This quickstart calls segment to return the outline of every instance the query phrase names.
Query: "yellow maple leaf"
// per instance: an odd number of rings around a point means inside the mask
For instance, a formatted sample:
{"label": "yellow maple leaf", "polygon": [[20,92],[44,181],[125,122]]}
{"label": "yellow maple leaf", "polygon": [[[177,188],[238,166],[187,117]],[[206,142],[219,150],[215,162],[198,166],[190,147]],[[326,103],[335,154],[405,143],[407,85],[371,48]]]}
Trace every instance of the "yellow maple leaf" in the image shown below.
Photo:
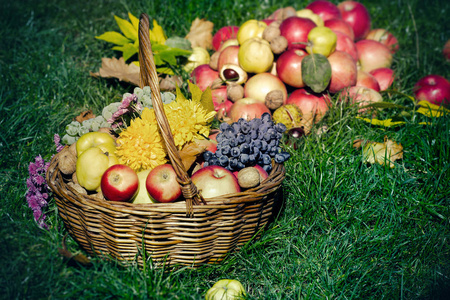
{"label": "yellow maple leaf", "polygon": [[383,165],[388,164],[390,168],[394,168],[394,161],[398,160],[403,158],[403,146],[395,141],[388,139],[385,135],[384,139],[384,143],[380,143],[371,141],[364,141],[358,140],[354,142],[354,147],[359,148],[361,145],[363,148],[363,160],[368,163],[373,164],[377,163]]}
{"label": "yellow maple leaf", "polygon": [[405,124],[407,122],[401,121],[392,121],[392,119],[381,120],[377,119],[372,119],[360,117],[359,116],[355,118],[357,118],[369,123],[373,125],[388,127],[393,127]]}
{"label": "yellow maple leaf", "polygon": [[424,115],[428,117],[441,117],[445,115],[450,113],[450,110],[445,108],[446,107],[436,105],[424,100],[418,102],[419,107],[420,106],[417,110],[417,112]]}

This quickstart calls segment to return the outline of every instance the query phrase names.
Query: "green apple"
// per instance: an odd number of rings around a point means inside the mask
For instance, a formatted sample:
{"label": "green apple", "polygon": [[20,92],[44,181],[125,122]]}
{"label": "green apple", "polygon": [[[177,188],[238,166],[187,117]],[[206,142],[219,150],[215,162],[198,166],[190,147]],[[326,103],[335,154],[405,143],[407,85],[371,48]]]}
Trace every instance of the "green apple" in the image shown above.
{"label": "green apple", "polygon": [[241,67],[245,72],[250,73],[261,73],[269,71],[273,67],[274,55],[271,49],[269,42],[261,38],[257,37],[254,37],[247,40],[241,45],[239,49],[238,56],[239,63]]}
{"label": "green apple", "polygon": [[252,19],[243,23],[239,28],[237,35],[237,39],[240,45],[241,45],[247,40],[251,38],[256,37],[262,38],[262,33],[263,35],[264,30],[267,26],[266,22],[255,20],[257,19]]}
{"label": "green apple", "polygon": [[146,181],[147,177],[151,170],[152,169],[147,169],[149,170],[144,170],[137,173],[139,181],[139,188],[138,193],[134,199],[133,203],[135,204],[142,203],[157,203],[157,201],[152,198],[148,193],[146,187]]}
{"label": "green apple", "polygon": [[308,43],[306,47],[306,51],[310,54],[314,53],[315,54],[321,54],[327,57],[336,50],[336,46],[337,40],[337,36],[330,28],[326,27],[314,27],[308,34]]}
{"label": "green apple", "polygon": [[223,299],[221,300],[229,299],[227,300],[236,299],[242,299],[242,297],[245,297],[246,293],[244,288],[240,282],[236,280],[228,279],[223,279],[216,282],[207,292],[205,296],[205,300],[216,300]]}

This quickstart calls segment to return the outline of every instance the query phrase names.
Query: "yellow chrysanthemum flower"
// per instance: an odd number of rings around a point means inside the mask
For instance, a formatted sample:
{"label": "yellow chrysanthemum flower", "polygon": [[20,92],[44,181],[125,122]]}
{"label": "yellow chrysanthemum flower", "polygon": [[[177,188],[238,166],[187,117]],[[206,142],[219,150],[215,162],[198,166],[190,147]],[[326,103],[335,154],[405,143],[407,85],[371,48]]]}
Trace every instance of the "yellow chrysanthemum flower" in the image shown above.
{"label": "yellow chrysanthemum flower", "polygon": [[205,136],[209,136],[210,128],[210,123],[216,112],[214,111],[208,113],[201,103],[194,101],[179,99],[164,106],[165,111],[174,139],[175,144],[180,150],[186,144],[195,140],[196,139],[204,139]]}
{"label": "yellow chrysanthemum flower", "polygon": [[167,159],[166,150],[159,132],[154,112],[154,111],[145,107],[140,117],[131,120],[130,125],[119,134],[119,138],[117,140],[117,147],[116,154],[121,164],[124,164],[129,166],[137,172],[144,170],[151,169],[168,161]]}

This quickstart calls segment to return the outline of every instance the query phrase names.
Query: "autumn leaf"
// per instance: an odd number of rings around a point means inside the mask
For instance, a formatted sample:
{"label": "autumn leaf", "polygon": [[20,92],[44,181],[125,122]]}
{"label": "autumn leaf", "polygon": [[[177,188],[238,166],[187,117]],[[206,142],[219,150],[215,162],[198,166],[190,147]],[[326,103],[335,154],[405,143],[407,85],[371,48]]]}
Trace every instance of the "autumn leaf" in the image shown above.
{"label": "autumn leaf", "polygon": [[436,105],[424,100],[418,102],[419,107],[417,110],[417,112],[424,115],[428,117],[441,117],[445,114],[449,114],[450,110],[447,109],[442,106],[440,106]]}
{"label": "autumn leaf", "polygon": [[185,168],[187,170],[190,168],[197,158],[197,156],[204,152],[206,150],[206,146],[199,143],[198,140],[194,140],[194,141],[184,146],[182,150],[180,151],[179,152],[180,157]]}
{"label": "autumn leaf", "polygon": [[86,120],[91,119],[97,117],[93,114],[92,110],[86,110],[81,113],[76,117],[75,118],[76,121],[80,123],[81,123]]}
{"label": "autumn leaf", "polygon": [[128,82],[138,86],[140,78],[139,76],[140,68],[134,64],[126,64],[123,57],[119,59],[115,58],[102,58],[102,66],[97,73],[90,72],[90,75],[94,77],[111,78],[116,78],[122,81]]}
{"label": "autumn leaf", "polygon": [[362,120],[373,125],[388,127],[393,127],[405,124],[407,122],[401,121],[394,121],[391,119],[382,120],[376,119],[372,119],[360,117],[359,116],[355,118],[357,118]]}
{"label": "autumn leaf", "polygon": [[212,22],[202,19],[196,18],[192,23],[190,28],[190,32],[187,34],[186,39],[190,41],[192,48],[197,47],[201,47],[207,49],[212,49],[212,39],[213,37],[212,32],[214,25]]}
{"label": "autumn leaf", "polygon": [[394,141],[389,139],[385,136],[383,144],[381,143],[359,139],[355,140],[353,144],[353,148],[358,148],[362,147],[363,153],[363,158],[364,162],[368,163],[373,164],[377,163],[381,165],[389,164],[390,169],[395,167],[394,162],[399,159],[403,159],[403,149],[402,145],[397,143]]}

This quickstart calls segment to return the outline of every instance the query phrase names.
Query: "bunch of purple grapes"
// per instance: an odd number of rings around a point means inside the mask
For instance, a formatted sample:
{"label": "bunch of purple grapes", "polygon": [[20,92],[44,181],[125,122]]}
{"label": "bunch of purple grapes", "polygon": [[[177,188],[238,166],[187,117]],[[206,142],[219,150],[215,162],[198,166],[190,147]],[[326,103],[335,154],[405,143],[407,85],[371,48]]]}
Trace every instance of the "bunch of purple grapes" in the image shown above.
{"label": "bunch of purple grapes", "polygon": [[204,166],[215,165],[221,166],[233,172],[250,166],[259,165],[268,173],[272,170],[272,159],[277,163],[281,164],[289,159],[290,155],[288,152],[282,150],[279,144],[284,132],[286,131],[286,126],[282,123],[274,123],[269,113],[265,113],[259,118],[252,119],[248,121],[242,118],[231,124],[223,122],[219,127],[220,131],[216,137],[218,143],[216,152],[206,151],[203,155],[205,161]]}

